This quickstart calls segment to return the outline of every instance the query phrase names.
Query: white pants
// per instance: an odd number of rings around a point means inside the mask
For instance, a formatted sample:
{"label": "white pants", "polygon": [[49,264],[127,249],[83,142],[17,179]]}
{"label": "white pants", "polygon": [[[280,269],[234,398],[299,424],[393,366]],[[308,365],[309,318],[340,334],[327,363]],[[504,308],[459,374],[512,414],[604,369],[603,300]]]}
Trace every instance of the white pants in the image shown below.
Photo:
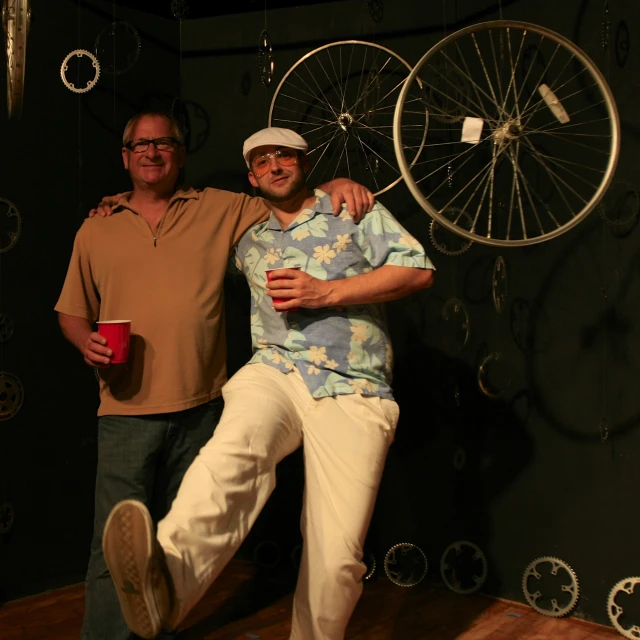
{"label": "white pants", "polygon": [[393,440],[399,409],[394,401],[354,394],[313,399],[297,370],[286,375],[266,364],[253,364],[243,367],[224,387],[225,410],[211,440],[203,447],[186,474],[168,516],[158,524],[158,539],[165,551],[181,608],[181,619],[196,604],[240,546],[274,488],[276,464],[303,444],[305,480],[301,525],[303,551],[294,601],[291,640],[343,640],[348,621],[361,593],[365,565],[360,561],[388,449]]}

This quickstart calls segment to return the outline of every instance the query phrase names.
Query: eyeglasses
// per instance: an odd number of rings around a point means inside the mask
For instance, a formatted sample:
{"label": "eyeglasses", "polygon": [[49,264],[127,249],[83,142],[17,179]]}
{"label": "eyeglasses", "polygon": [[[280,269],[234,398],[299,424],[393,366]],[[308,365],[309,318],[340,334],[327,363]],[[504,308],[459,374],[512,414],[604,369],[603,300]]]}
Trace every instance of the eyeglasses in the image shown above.
{"label": "eyeglasses", "polygon": [[157,151],[166,151],[173,150],[175,144],[179,144],[178,140],[172,137],[160,137],[155,139],[138,139],[127,142],[124,146],[135,153],[141,153],[146,151],[151,143],[152,143]]}
{"label": "eyeglasses", "polygon": [[298,154],[294,150],[288,149],[279,149],[274,152],[268,152],[262,153],[254,157],[251,162],[252,171],[257,179],[265,175],[269,170],[271,162],[271,159],[275,159],[279,166],[291,166],[297,163],[298,159]]}

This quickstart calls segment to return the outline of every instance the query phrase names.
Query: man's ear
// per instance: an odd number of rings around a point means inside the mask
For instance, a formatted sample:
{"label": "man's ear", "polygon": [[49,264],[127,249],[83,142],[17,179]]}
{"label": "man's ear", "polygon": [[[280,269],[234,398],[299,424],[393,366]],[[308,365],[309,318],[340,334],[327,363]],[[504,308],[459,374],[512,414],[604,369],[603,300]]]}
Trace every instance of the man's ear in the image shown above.
{"label": "man's ear", "polygon": [[299,157],[299,164],[305,175],[309,172],[311,168],[311,164],[306,154],[302,153]]}
{"label": "man's ear", "polygon": [[248,174],[248,178],[250,183],[253,187],[258,188],[259,186],[258,182],[253,173],[251,170]]}
{"label": "man's ear", "polygon": [[122,147],[122,157],[125,170],[129,170],[129,163],[128,150],[124,147]]}

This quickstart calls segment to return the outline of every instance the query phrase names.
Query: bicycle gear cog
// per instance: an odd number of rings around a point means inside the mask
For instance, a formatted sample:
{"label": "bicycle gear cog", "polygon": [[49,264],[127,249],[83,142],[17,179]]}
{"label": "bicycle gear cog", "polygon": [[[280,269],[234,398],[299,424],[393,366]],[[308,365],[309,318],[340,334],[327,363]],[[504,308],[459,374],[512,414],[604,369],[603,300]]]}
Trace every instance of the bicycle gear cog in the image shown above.
{"label": "bicycle gear cog", "polygon": [[[488,563],[485,555],[479,547],[470,541],[462,540],[451,543],[443,552],[440,562],[440,571],[442,579],[448,589],[458,594],[467,595],[477,592],[482,586],[486,580],[488,572]],[[462,586],[471,583],[471,586]]]}
{"label": "bicycle gear cog", "polygon": [[0,534],[5,534],[9,532],[13,525],[15,520],[15,512],[13,506],[8,502],[4,502],[0,507]]}
{"label": "bicycle gear cog", "polygon": [[279,545],[277,542],[269,540],[265,540],[256,545],[253,551],[253,559],[256,565],[264,569],[271,569],[277,566],[281,562],[282,553]]}
{"label": "bicycle gear cog", "polygon": [[[429,231],[431,242],[437,250],[446,255],[453,256],[460,255],[468,250],[474,242],[458,235],[445,228],[434,219],[430,223]],[[462,226],[470,231],[473,225],[473,221],[467,213],[456,207],[447,207],[441,212],[449,219],[454,219],[463,220]]]}
{"label": "bicycle gear cog", "polygon": [[4,313],[0,313],[0,343],[6,343],[12,338],[14,329],[14,324],[12,319],[8,315]]}
{"label": "bicycle gear cog", "polygon": [[466,452],[464,448],[458,447],[454,453],[453,460],[453,465],[456,470],[461,471],[465,467],[466,463]]}
{"label": "bicycle gear cog", "polygon": [[458,298],[450,298],[443,306],[441,314],[441,327],[440,325],[441,342],[448,355],[454,356],[461,352],[469,340],[470,332],[470,320],[468,312],[462,300]]}
{"label": "bicycle gear cog", "polygon": [[428,562],[426,556],[422,550],[414,544],[408,543],[400,543],[391,547],[385,556],[384,565],[385,572],[387,576],[394,584],[404,587],[416,586],[426,575],[428,570]]}
{"label": "bicycle gear cog", "polygon": [[492,281],[492,297],[495,310],[500,314],[505,308],[508,287],[507,286],[507,270],[505,261],[502,256],[498,256],[495,261],[493,270]]}
{"label": "bicycle gear cog", "polygon": [[[94,54],[89,51],[81,49],[77,49],[70,52],[64,59],[60,69],[60,73],[63,84],[71,91],[75,93],[85,93],[92,89],[98,81],[100,74],[100,65],[98,60]],[[75,84],[69,81],[66,76],[68,69],[68,65],[70,61],[75,55],[77,58],[88,57],[94,70],[94,77],[88,81],[84,87],[76,87]]]}
{"label": "bicycle gear cog", "polygon": [[175,19],[181,21],[188,16],[189,12],[189,6],[187,0],[172,0],[170,5],[170,9],[172,14]]}
{"label": "bicycle gear cog", "polygon": [[367,0],[367,8],[370,16],[373,21],[377,23],[381,22],[383,18],[384,14],[384,5],[383,0]]}
{"label": "bicycle gear cog", "polygon": [[137,30],[132,24],[126,21],[114,21],[100,32],[96,39],[94,46],[95,55],[102,63],[102,68],[106,74],[120,75],[130,70],[138,60],[141,49],[141,39]]}
{"label": "bicycle gear cog", "polygon": [[612,624],[619,633],[625,637],[636,640],[640,638],[640,625],[634,624],[626,629],[620,624],[619,619],[624,612],[623,608],[615,602],[616,596],[623,592],[629,595],[633,594],[636,586],[640,583],[640,577],[629,577],[621,580],[613,586],[609,594],[607,604],[609,618]]}
{"label": "bicycle gear cog", "polygon": [[598,210],[603,221],[611,228],[615,235],[622,236],[626,235],[635,228],[640,210],[640,195],[636,189],[629,182],[622,180],[615,180],[606,193],[601,202],[598,206]]}
{"label": "bicycle gear cog", "polygon": [[299,542],[292,550],[290,554],[290,560],[291,564],[295,570],[299,570],[301,564],[302,552],[303,545]]}
{"label": "bicycle gear cog", "polygon": [[623,19],[618,24],[616,29],[615,48],[615,56],[617,65],[621,68],[625,66],[628,60],[630,51],[630,31],[627,22]]}
{"label": "bicycle gear cog", "polygon": [[0,253],[4,253],[14,247],[20,236],[22,225],[22,217],[16,205],[7,199],[0,197],[0,213],[6,205],[6,218],[13,223],[9,226],[13,228],[4,229],[4,220],[0,219]]}
{"label": "bicycle gear cog", "polygon": [[491,362],[497,362],[501,360],[502,356],[501,352],[496,352],[494,353],[489,353],[482,361],[478,368],[477,377],[477,382],[482,393],[486,396],[493,399],[499,398],[505,395],[512,383],[510,378],[501,389],[494,385],[489,383],[487,379],[488,367]]}
{"label": "bicycle gear cog", "polygon": [[[571,567],[565,562],[557,557],[545,556],[537,559],[530,563],[525,570],[523,575],[522,586],[525,597],[530,606],[541,614],[551,617],[561,617],[569,613],[576,605],[579,595],[579,586],[577,576]],[[561,590],[569,595],[569,599],[567,603],[562,605],[554,598],[550,599],[551,608],[545,608],[539,605],[537,601],[544,597],[540,590],[535,591],[531,591],[529,583],[532,578],[539,580],[542,578],[542,574],[539,570],[540,565],[551,564],[551,570],[548,575],[557,576],[560,568],[568,575],[569,583],[561,585]]]}
{"label": "bicycle gear cog", "polygon": [[363,561],[366,566],[366,572],[363,577],[363,580],[369,580],[374,574],[376,570],[377,566],[374,554],[369,551],[364,551]]}
{"label": "bicycle gear cog", "polygon": [[16,415],[22,406],[24,399],[24,390],[20,379],[15,375],[9,372],[4,371],[0,371],[0,421],[8,420]]}

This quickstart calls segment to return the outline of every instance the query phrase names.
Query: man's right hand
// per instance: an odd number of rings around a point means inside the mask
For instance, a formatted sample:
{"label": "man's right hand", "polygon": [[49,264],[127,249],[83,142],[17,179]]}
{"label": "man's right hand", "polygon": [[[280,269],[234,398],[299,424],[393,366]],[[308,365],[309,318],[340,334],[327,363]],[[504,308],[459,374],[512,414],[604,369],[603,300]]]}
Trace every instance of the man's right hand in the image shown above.
{"label": "man's right hand", "polygon": [[112,350],[106,346],[107,342],[106,338],[97,332],[92,332],[87,339],[83,351],[84,359],[87,364],[93,367],[102,368],[109,366],[111,362],[110,358],[113,354]]}
{"label": "man's right hand", "polygon": [[103,198],[97,207],[90,210],[88,217],[91,218],[97,215],[104,217],[112,215],[112,208],[119,200],[122,195],[123,194],[119,193],[112,196],[107,196]]}

